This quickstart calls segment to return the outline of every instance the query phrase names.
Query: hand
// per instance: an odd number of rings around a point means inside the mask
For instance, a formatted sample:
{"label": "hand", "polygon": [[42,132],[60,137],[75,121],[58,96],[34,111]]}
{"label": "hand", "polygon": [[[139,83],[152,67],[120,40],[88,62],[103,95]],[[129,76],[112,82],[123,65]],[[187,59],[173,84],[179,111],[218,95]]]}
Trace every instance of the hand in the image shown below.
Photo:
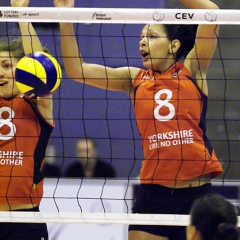
{"label": "hand", "polygon": [[70,8],[74,7],[74,2],[76,1],[72,0],[54,0],[54,6],[57,7],[72,7]]}
{"label": "hand", "polygon": [[11,0],[11,6],[14,7],[28,7],[30,0]]}

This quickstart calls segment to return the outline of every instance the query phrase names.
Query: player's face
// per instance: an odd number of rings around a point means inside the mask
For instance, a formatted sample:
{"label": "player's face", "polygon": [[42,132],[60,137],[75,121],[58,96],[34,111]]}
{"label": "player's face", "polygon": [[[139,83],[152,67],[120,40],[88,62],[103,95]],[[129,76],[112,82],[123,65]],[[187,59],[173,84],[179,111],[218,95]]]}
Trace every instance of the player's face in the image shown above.
{"label": "player's face", "polygon": [[85,165],[86,163],[87,162],[92,160],[90,159],[94,159],[95,161],[96,155],[96,151],[94,146],[92,142],[91,141],[79,140],[76,147],[76,154],[80,162]]}
{"label": "player's face", "polygon": [[9,52],[0,52],[0,97],[5,99],[12,98],[20,94],[20,93],[15,83],[14,77],[16,66],[18,62],[18,60],[17,59],[12,57]]}
{"label": "player's face", "polygon": [[140,53],[142,56],[143,65],[147,68],[153,69],[157,71],[162,72],[166,71],[169,66],[169,62],[172,62],[171,46],[171,42],[168,38],[165,30],[164,25],[156,24],[147,24],[143,29],[141,35],[139,45],[140,43]]}

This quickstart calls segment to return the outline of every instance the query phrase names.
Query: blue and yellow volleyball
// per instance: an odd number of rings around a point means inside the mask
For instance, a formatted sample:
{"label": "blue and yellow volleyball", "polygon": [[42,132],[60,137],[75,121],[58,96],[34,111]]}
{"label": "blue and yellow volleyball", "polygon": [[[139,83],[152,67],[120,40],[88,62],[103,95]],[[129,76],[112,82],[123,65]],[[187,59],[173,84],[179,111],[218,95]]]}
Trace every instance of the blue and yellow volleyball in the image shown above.
{"label": "blue and yellow volleyball", "polygon": [[21,59],[19,61],[16,67],[15,76],[15,80],[18,88],[22,94],[29,95],[33,93],[37,96],[41,96],[46,95],[52,93],[57,90],[60,85],[62,77],[62,73],[61,68],[57,60],[51,55],[47,53],[43,52],[35,52],[25,56]]}

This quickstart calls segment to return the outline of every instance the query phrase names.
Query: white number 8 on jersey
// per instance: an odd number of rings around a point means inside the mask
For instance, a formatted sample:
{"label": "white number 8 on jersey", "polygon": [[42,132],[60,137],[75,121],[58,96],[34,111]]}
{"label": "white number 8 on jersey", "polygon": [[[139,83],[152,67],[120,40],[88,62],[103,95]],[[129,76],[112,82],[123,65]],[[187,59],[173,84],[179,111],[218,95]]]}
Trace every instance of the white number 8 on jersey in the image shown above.
{"label": "white number 8 on jersey", "polygon": [[[16,131],[16,127],[12,122],[13,117],[14,119],[15,114],[13,110],[11,108],[7,107],[4,107],[0,108],[0,130],[2,126],[6,125],[10,128],[10,132],[8,134],[4,135],[0,133],[0,140],[8,140],[15,136]],[[7,112],[9,115],[9,117],[5,119],[2,117],[2,113],[5,112]]]}
{"label": "white number 8 on jersey", "polygon": [[[175,110],[174,106],[168,101],[172,98],[172,91],[171,91],[168,89],[160,89],[155,95],[154,99],[155,101],[158,105],[154,110],[154,114],[155,118],[159,121],[168,121],[172,119],[175,114]],[[169,110],[169,114],[165,116],[160,115],[159,112],[159,111],[163,106],[167,107]],[[166,94],[167,96],[165,100],[161,100],[160,97],[162,94]]]}

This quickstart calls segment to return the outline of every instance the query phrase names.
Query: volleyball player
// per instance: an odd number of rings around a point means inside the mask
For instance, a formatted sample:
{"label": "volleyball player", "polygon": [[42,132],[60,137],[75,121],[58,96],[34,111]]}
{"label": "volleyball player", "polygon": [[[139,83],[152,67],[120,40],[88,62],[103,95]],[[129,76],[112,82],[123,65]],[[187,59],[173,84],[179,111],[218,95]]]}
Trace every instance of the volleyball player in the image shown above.
{"label": "volleyball player", "polygon": [[190,215],[190,223],[187,228],[187,240],[239,240],[239,233],[237,229],[237,223],[238,221],[236,208],[228,201],[222,196],[217,194],[208,194],[195,201],[191,210]]}
{"label": "volleyball player", "polygon": [[[143,64],[146,70],[128,66],[117,68],[113,68],[84,62],[80,55],[76,39],[74,35],[74,29],[72,23],[60,23],[62,54],[67,76],[71,79],[103,89],[126,92],[132,101],[138,128],[141,135],[144,158],[140,174],[141,185],[140,190],[133,207],[133,213],[164,214],[188,214],[194,200],[211,191],[211,179],[222,173],[222,167],[206,135],[205,117],[207,108],[208,90],[206,77],[208,68],[215,50],[218,31],[218,25],[199,25],[195,34],[189,26],[175,25],[147,24],[143,29],[140,37],[139,48]],[[136,225],[129,225],[129,240],[186,240],[186,232],[184,227]],[[178,0],[190,9],[218,9],[217,5],[208,0]],[[74,0],[54,0],[55,7],[74,7]],[[191,44],[191,36],[195,37]]]}
{"label": "volleyball player", "polygon": [[[14,81],[14,75],[17,63],[25,54],[29,54],[35,51],[43,51],[43,48],[39,40],[33,27],[30,23],[19,23],[22,38],[13,40],[0,40],[0,111],[1,121],[0,148],[1,161],[0,172],[0,211],[39,211],[39,206],[43,193],[43,176],[40,170],[45,155],[45,151],[54,125],[53,119],[52,96],[48,95],[41,98],[34,99],[26,96],[22,96]],[[47,240],[48,236],[47,227],[45,223],[0,223],[0,240]],[[12,7],[27,7],[30,0],[11,0]]]}

